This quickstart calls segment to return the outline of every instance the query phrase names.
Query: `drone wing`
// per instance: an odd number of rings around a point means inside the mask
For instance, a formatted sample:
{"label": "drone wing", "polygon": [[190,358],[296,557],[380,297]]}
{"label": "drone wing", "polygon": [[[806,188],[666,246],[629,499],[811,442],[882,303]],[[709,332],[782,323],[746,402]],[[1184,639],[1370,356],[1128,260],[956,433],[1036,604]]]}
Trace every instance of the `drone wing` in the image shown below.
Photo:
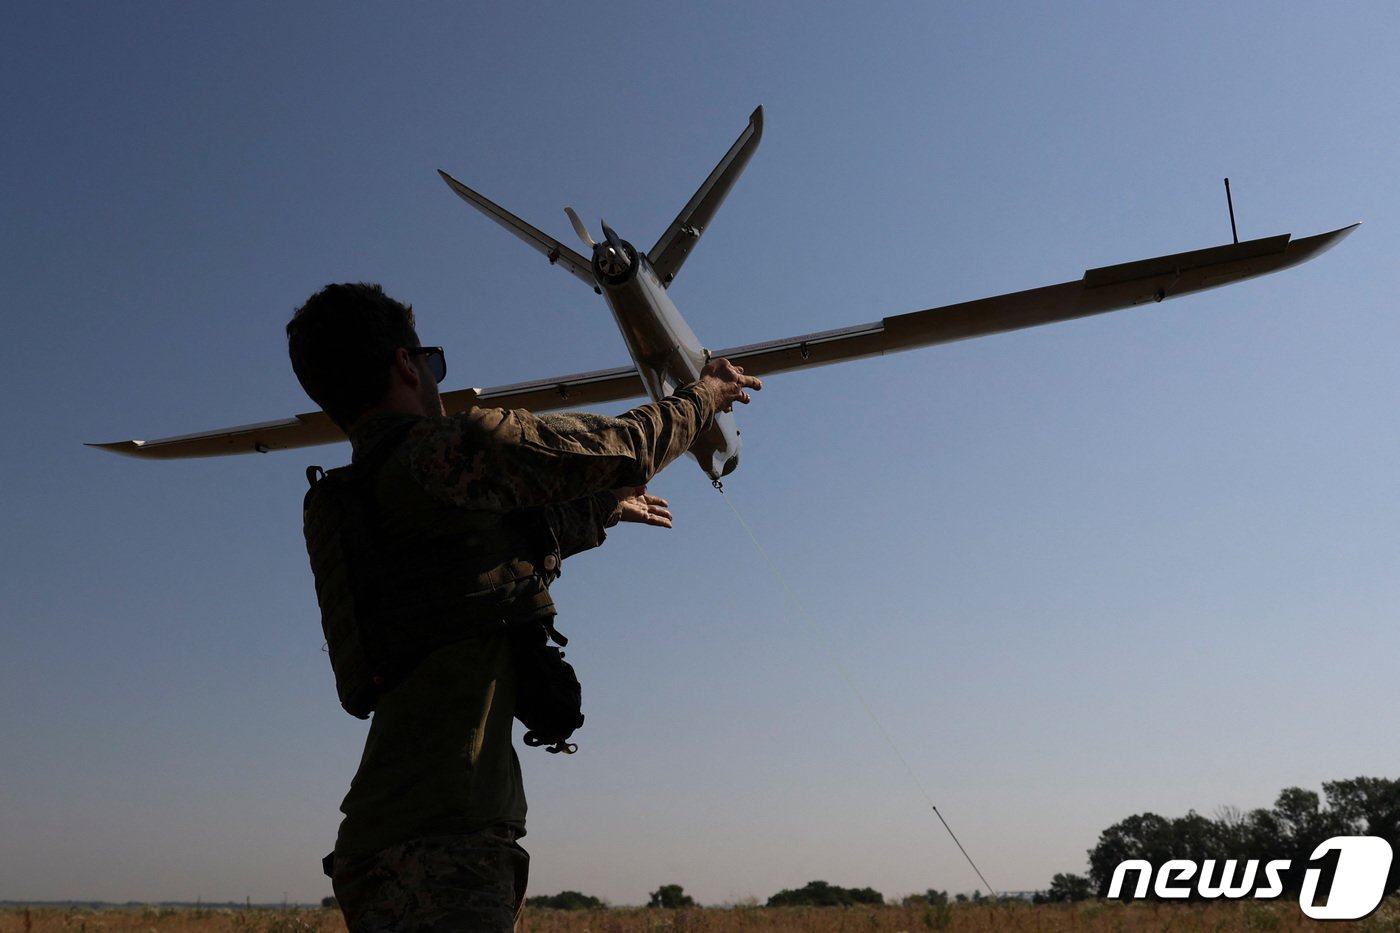
{"label": "drone wing", "polygon": [[1088,270],[1079,280],[888,317],[876,322],[726,349],[714,353],[744,366],[747,373],[759,376],[994,334],[1153,303],[1272,273],[1304,262],[1333,247],[1360,225],[1354,225],[1294,241],[1288,234]]}
{"label": "drone wing", "polygon": [[[1088,270],[1080,280],[888,317],[871,323],[730,348],[712,353],[744,366],[747,373],[761,376],[977,337],[1092,315],[1181,296],[1278,271],[1305,262],[1337,244],[1360,225],[1354,225],[1298,240],[1282,235]],[[345,439],[343,433],[320,411],[281,420],[147,441],[137,440],[89,445],[113,452],[153,459],[187,458],[301,448]],[[643,384],[631,366],[483,389],[462,389],[442,395],[449,414],[478,405],[545,411],[588,407],[645,395]]]}
{"label": "drone wing", "polygon": [[[346,440],[345,435],[321,410],[284,419],[152,440],[134,440],[86,445],[120,454],[151,459],[182,459],[302,448]],[[499,408],[544,411],[585,407],[646,394],[635,368],[630,366],[482,389],[470,388],[443,393],[441,398],[449,415],[480,405]]]}

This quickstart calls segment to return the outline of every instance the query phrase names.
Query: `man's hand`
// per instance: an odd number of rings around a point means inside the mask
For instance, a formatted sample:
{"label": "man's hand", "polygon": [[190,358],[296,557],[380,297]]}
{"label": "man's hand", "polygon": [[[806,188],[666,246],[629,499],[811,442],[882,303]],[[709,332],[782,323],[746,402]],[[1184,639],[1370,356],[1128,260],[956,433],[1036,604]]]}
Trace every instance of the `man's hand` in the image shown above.
{"label": "man's hand", "polygon": [[761,381],[755,377],[744,375],[743,368],[730,363],[727,359],[717,358],[712,360],[702,369],[699,381],[707,386],[715,398],[717,411],[731,412],[733,402],[748,404],[752,398],[745,389],[759,390],[763,387]]}
{"label": "man's hand", "polygon": [[668,528],[672,528],[672,516],[668,508],[668,502],[660,497],[646,494],[646,486],[621,488],[612,491],[618,498],[621,511],[619,521],[639,523]]}

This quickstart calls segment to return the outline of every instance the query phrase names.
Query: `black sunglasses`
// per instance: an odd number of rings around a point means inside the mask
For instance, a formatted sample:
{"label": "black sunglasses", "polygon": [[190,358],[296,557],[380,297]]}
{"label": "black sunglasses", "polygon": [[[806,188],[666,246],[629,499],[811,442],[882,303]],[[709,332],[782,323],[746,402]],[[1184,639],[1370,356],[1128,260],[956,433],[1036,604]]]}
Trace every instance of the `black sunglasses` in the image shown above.
{"label": "black sunglasses", "polygon": [[436,383],[440,384],[445,377],[447,370],[444,351],[441,346],[431,346],[427,347],[418,347],[404,348],[410,357],[426,356],[429,371]]}

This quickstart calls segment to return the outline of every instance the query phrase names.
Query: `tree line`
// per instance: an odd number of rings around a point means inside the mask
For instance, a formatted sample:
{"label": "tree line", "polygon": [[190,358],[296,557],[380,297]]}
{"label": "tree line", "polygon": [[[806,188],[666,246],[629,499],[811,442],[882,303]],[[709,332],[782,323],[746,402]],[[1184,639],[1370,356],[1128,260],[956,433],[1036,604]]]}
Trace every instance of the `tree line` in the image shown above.
{"label": "tree line", "polygon": [[[1400,779],[1361,777],[1322,783],[1322,793],[1292,786],[1281,791],[1272,807],[1246,811],[1223,806],[1212,819],[1193,811],[1173,819],[1149,812],[1131,815],[1102,831],[1095,846],[1088,851],[1089,874],[1056,873],[1048,889],[1033,896],[1036,903],[1067,902],[1106,897],[1117,865],[1128,860],[1143,860],[1157,868],[1171,859],[1211,860],[1219,867],[1232,858],[1239,864],[1287,859],[1289,866],[1278,873],[1286,893],[1297,895],[1312,853],[1323,841],[1338,836],[1369,835],[1385,839],[1397,853],[1387,880],[1387,893],[1400,890]],[[783,890],[767,899],[766,907],[885,905],[884,896],[871,888],[848,888],[814,880],[800,888]],[[594,909],[608,906],[601,899],[566,890],[560,894],[528,898],[528,906],[558,909]],[[680,884],[666,884],[649,894],[648,907],[673,909],[697,906]],[[937,906],[951,903],[947,891],[931,890],[904,898],[903,902]],[[984,901],[980,891],[971,898],[957,894],[952,901]],[[1266,884],[1261,871],[1256,886]],[[1148,899],[1157,896],[1149,885]]]}
{"label": "tree line", "polygon": [[[813,881],[799,889],[783,890],[769,898],[766,906],[833,906],[884,905],[883,895],[871,888],[848,888],[832,885],[824,881]],[[527,898],[526,906],[565,910],[602,908],[608,906],[598,898],[572,891],[565,891],[560,894]],[[667,884],[650,893],[648,906],[652,908],[671,909],[691,908],[697,906],[693,898],[685,893],[680,884]],[[946,901],[946,893],[929,891],[929,895],[936,895]]]}
{"label": "tree line", "polygon": [[[1089,853],[1089,885],[1099,898],[1107,895],[1116,866],[1128,859],[1143,860],[1158,868],[1169,859],[1214,860],[1217,865],[1234,858],[1241,866],[1250,861],[1288,860],[1289,866],[1278,874],[1285,891],[1295,895],[1300,889],[1312,853],[1322,842],[1337,836],[1375,836],[1385,839],[1394,850],[1400,850],[1400,780],[1366,777],[1322,783],[1322,794],[1299,787],[1284,788],[1271,808],[1259,808],[1246,812],[1224,806],[1213,819],[1190,810],[1184,817],[1168,818],[1149,812],[1132,815],[1105,829]],[[1400,887],[1400,858],[1392,861],[1385,891],[1393,892]],[[1261,872],[1257,887],[1266,884]],[[1149,888],[1148,897],[1157,897]]]}

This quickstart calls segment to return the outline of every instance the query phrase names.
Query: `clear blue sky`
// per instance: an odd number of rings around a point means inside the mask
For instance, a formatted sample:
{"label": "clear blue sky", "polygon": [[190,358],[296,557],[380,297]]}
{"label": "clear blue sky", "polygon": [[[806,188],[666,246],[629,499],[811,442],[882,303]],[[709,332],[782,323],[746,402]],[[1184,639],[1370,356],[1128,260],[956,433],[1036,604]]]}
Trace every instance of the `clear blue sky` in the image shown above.
{"label": "clear blue sky", "polygon": [[[1367,224],[1333,253],[1283,274],[1151,308],[773,379],[741,417],[746,456],[727,488],[923,784],[995,887],[1044,888],[1056,871],[1082,871],[1099,830],[1132,812],[1269,806],[1280,788],[1360,775],[1396,776],[1400,581],[1397,400],[1400,14],[1393,4],[819,4],[140,4],[16,2],[0,11],[0,258],[6,282],[0,477],[0,898],[315,900],[365,726],[337,708],[298,522],[305,464],[345,462],[345,446],[221,460],[141,463],[81,446],[277,418],[311,408],[287,367],[282,328],[292,309],[326,281],[372,279],[417,308],[423,340],[448,347],[450,388],[493,385],[626,362],[603,302],[452,196],[433,171],[442,168],[565,240],[565,204],[650,246],[761,103],[768,117],[764,143],[671,291],[704,342],[724,347],[1076,278],[1084,269],[1229,241],[1222,177],[1231,176],[1242,238]],[[674,882],[706,903],[731,902],[820,879],[898,894],[981,886],[719,496],[688,461],[654,483],[678,514],[674,531],[627,527],[570,566],[556,589],[589,717],[572,760],[525,750],[534,894],[573,888],[626,904]]]}

